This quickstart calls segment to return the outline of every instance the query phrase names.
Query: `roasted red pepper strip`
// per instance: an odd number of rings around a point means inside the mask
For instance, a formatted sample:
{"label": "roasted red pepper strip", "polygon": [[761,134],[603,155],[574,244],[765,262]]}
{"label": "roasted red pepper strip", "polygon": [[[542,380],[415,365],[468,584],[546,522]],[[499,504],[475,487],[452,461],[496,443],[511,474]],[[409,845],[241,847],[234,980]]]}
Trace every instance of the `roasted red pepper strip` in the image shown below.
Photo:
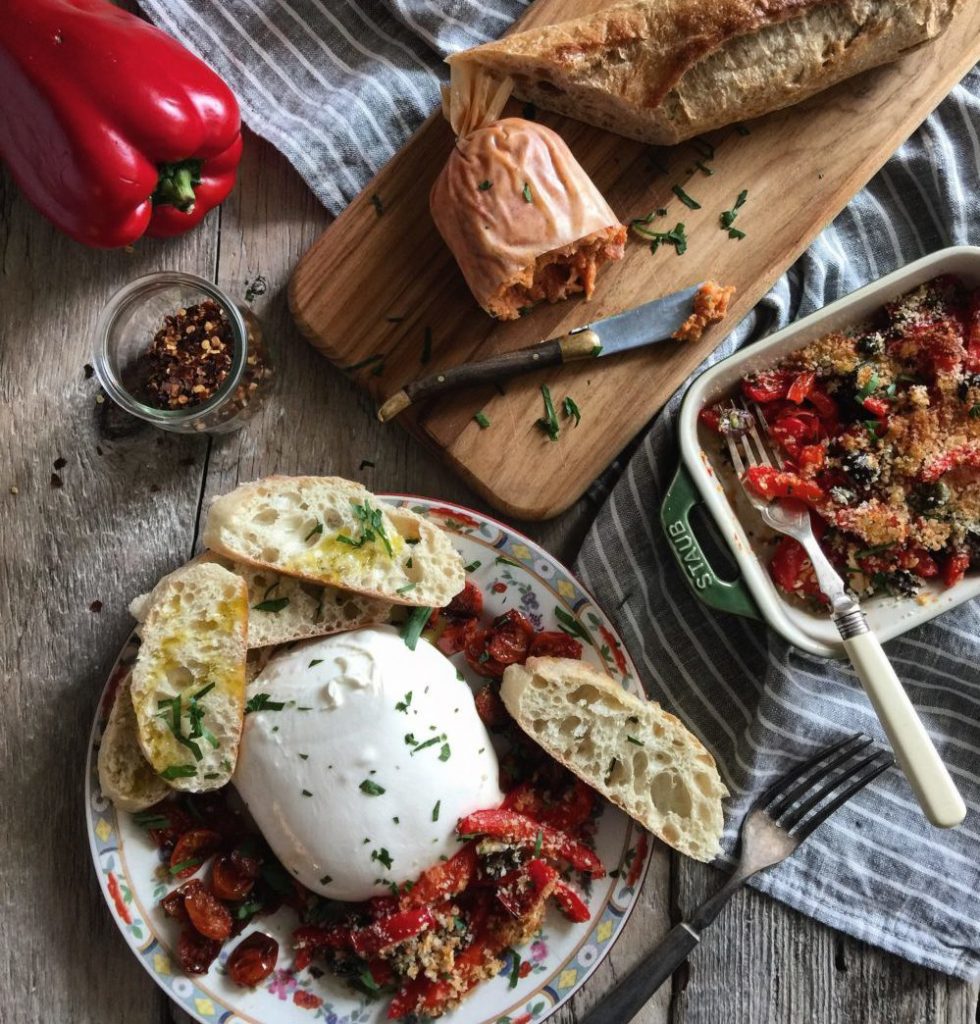
{"label": "roasted red pepper strip", "polygon": [[470,842],[463,847],[448,861],[436,865],[424,871],[412,888],[401,896],[400,904],[403,909],[429,906],[462,892],[469,884],[476,873],[477,863],[475,843]]}
{"label": "roasted red pepper strip", "polygon": [[788,389],[786,396],[788,400],[796,404],[802,403],[811,393],[815,384],[816,376],[813,371],[804,371],[797,375]]}
{"label": "roasted red pepper strip", "polygon": [[605,870],[594,852],[562,832],[537,822],[526,816],[507,809],[477,811],[461,819],[457,827],[459,835],[485,835],[518,845],[535,847],[540,837],[540,851],[546,856],[560,858],[567,861],[576,869],[590,873],[595,878],[603,877]]}
{"label": "roasted red pepper strip", "polygon": [[432,928],[436,925],[436,921],[430,910],[426,906],[397,912],[391,916],[375,922],[364,928],[354,930],[351,934],[351,944],[356,953],[365,958],[372,957],[384,950]]}
{"label": "roasted red pepper strip", "polygon": [[749,488],[762,497],[771,500],[778,498],[795,498],[811,504],[821,503],[825,498],[825,493],[820,486],[793,473],[777,470],[768,466],[752,466],[745,472],[745,483]]}
{"label": "roasted red pepper strip", "polygon": [[559,878],[555,884],[552,894],[567,917],[574,922],[581,923],[589,921],[591,917],[589,907],[573,888]]}
{"label": "roasted red pepper strip", "polygon": [[99,247],[126,246],[145,234],[168,237],[191,229],[232,190],[242,145],[238,104],[228,86],[203,61],[153,25],[104,0],[6,0],[0,37],[0,154],[26,198],[59,229],[83,244]]}

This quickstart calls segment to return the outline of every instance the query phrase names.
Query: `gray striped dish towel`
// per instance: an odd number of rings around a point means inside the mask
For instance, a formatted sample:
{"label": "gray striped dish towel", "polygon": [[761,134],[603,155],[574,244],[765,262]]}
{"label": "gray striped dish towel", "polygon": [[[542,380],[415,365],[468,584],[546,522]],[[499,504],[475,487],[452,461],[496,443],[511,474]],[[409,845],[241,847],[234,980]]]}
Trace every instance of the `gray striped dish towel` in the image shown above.
{"label": "gray striped dish towel", "polygon": [[[324,204],[335,214],[362,188],[437,103],[442,54],[497,37],[526,5],[516,0],[140,0],[154,21],[209,61],[236,91],[248,126],[282,150]],[[731,851],[738,823],[754,794],[801,756],[857,728],[883,738],[858,682],[849,668],[801,653],[742,619],[709,612],[689,594],[661,533],[656,512],[677,460],[673,423],[680,396],[673,399],[635,450],[586,540],[577,568],[619,626],[653,696],[681,715],[714,753],[732,793],[724,848]],[[758,888],[834,927],[925,965],[969,979],[980,971],[980,609],[973,602],[889,644],[887,650],[963,793],[970,813],[960,829],[942,833],[926,825],[900,775],[891,771],[828,822],[791,860],[756,880]],[[980,68],[974,70],[708,361],[714,360],[923,254],[954,243],[980,244]]]}

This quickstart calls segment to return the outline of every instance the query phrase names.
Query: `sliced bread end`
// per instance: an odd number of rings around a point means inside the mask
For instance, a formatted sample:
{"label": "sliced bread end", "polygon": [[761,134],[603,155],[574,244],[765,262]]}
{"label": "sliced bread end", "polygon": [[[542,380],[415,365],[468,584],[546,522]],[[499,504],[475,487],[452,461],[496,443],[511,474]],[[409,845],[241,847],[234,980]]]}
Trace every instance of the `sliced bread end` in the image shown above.
{"label": "sliced bread end", "polygon": [[274,476],[243,485],[216,499],[209,509],[204,532],[204,544],[234,561],[398,604],[443,607],[464,587],[463,560],[444,531],[411,511],[381,502],[361,485],[338,477],[296,477]]}
{"label": "sliced bread end", "polygon": [[170,788],[154,771],[146,759],[139,744],[137,722],[130,691],[132,675],[127,675],[119,685],[100,744],[98,756],[98,772],[101,792],[117,809],[133,813],[152,807],[170,793]]}
{"label": "sliced bread end", "polygon": [[525,666],[511,665],[505,671],[500,694],[508,710],[528,736],[571,771],[670,846],[698,860],[709,862],[719,854],[723,823],[722,799],[728,794],[711,755],[677,718],[662,709],[656,702],[643,700],[623,690],[597,669],[577,660],[544,657],[529,658]]}
{"label": "sliced bread end", "polygon": [[141,749],[154,770],[174,789],[198,792],[219,788],[229,781],[234,771],[243,721],[248,611],[246,581],[218,565],[204,562],[184,567],[164,579],[152,592],[142,631],[142,640],[133,670],[131,691]]}

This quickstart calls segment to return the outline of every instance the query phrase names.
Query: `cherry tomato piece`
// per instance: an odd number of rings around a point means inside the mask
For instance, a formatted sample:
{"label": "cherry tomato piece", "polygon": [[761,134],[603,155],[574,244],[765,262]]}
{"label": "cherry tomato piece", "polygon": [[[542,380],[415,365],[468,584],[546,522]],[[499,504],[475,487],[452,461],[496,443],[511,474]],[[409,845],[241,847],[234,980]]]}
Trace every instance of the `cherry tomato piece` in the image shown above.
{"label": "cherry tomato piece", "polygon": [[255,931],[236,946],[229,957],[226,967],[228,974],[236,984],[248,988],[255,988],[271,974],[275,967],[278,958],[279,944],[275,939],[261,932]]}
{"label": "cherry tomato piece", "polygon": [[778,498],[795,498],[811,504],[822,502],[825,498],[825,493],[820,486],[791,472],[777,470],[769,466],[758,465],[749,467],[745,474],[745,482],[748,487],[764,498],[771,500]]}
{"label": "cherry tomato piece", "polygon": [[580,659],[582,655],[582,647],[581,643],[567,634],[560,631],[539,631],[532,637],[528,657],[559,657],[573,659]]}
{"label": "cherry tomato piece", "polygon": [[801,404],[810,394],[815,384],[816,376],[813,371],[804,371],[797,375],[788,389],[785,397],[790,401],[796,404]]}
{"label": "cherry tomato piece", "polygon": [[478,617],[483,612],[483,599],[482,592],[474,583],[467,581],[462,591],[455,595],[447,607],[442,610],[442,614],[448,618],[458,620]]}
{"label": "cherry tomato piece", "polygon": [[474,698],[475,705],[478,715],[485,726],[491,729],[500,728],[508,722],[510,717],[497,690],[494,685],[488,683],[481,687]]}
{"label": "cherry tomato piece", "polygon": [[254,886],[255,881],[254,877],[250,877],[238,868],[230,855],[222,855],[217,858],[212,866],[210,884],[214,895],[220,899],[231,901],[239,901],[245,898]]}
{"label": "cherry tomato piece", "polygon": [[[185,832],[177,841],[170,856],[170,866],[175,878],[186,878],[191,876],[206,859],[218,849],[221,844],[221,836],[217,831],[206,828],[195,828]],[[181,870],[174,871],[179,865]]]}
{"label": "cherry tomato piece", "polygon": [[211,891],[201,885],[184,894],[184,905],[191,923],[198,932],[207,938],[223,941],[230,937],[232,929],[232,920],[229,911]]}
{"label": "cherry tomato piece", "polygon": [[190,925],[186,925],[182,930],[178,941],[177,952],[177,959],[181,968],[185,973],[194,975],[205,974],[222,949],[222,942],[205,937]]}

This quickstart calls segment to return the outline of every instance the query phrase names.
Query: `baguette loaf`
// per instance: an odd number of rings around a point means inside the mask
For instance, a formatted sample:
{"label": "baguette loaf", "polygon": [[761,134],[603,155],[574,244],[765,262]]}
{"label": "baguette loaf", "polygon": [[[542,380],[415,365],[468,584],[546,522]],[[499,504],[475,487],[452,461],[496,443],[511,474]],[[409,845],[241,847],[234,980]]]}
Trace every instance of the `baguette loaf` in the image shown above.
{"label": "baguette loaf", "polygon": [[203,539],[207,546],[233,560],[321,585],[336,587],[399,604],[442,608],[464,587],[463,561],[446,533],[417,514],[379,501],[361,485],[336,477],[296,477],[274,476],[240,486],[215,500],[208,513]]}
{"label": "baguette loaf", "polygon": [[[243,578],[248,588],[248,646],[250,650],[336,633],[366,625],[388,621],[391,609],[389,603],[332,587],[313,584],[233,561],[211,552],[206,552],[191,563],[213,562]],[[145,593],[130,601],[129,611],[137,621],[144,622],[148,608],[150,595]]]}
{"label": "baguette loaf", "polygon": [[722,799],[728,794],[711,755],[676,717],[664,711],[659,704],[630,695],[593,667],[576,660],[544,657],[528,659],[525,666],[511,665],[505,671],[500,693],[506,707],[527,735],[572,772],[673,848],[700,861],[710,861],[719,854],[723,823]]}
{"label": "baguette loaf", "polygon": [[855,74],[890,61],[939,34],[947,26],[960,0],[633,0],[586,17],[512,35],[450,57],[450,63],[475,62],[497,77],[512,77],[515,95],[546,108],[648,144],[672,144],[712,129],[795,104]]}
{"label": "baguette loaf", "polygon": [[131,695],[131,675],[127,675],[119,685],[99,747],[98,760],[99,783],[102,794],[114,804],[117,809],[133,813],[146,809],[156,804],[170,793],[170,788],[154,771],[144,756],[139,743],[136,717]]}
{"label": "baguette loaf", "polygon": [[174,789],[198,792],[219,788],[229,781],[235,767],[244,715],[248,609],[246,581],[218,565],[204,562],[183,567],[162,580],[152,592],[132,677],[131,691],[141,749],[154,770]]}

